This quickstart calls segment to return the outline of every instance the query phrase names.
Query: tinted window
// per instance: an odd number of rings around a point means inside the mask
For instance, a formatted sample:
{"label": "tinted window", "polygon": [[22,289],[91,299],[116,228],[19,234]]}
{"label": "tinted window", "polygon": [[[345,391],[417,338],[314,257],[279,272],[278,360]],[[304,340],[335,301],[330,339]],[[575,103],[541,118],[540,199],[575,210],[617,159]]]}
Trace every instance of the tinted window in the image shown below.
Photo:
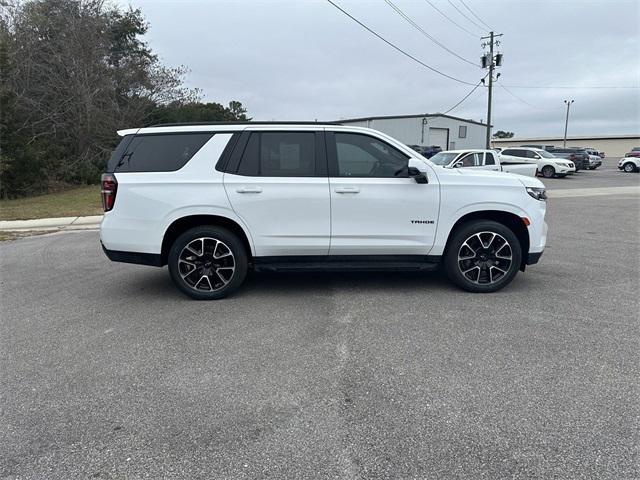
{"label": "tinted window", "polygon": [[114,171],[115,167],[122,158],[125,153],[127,147],[135,135],[125,135],[121,140],[112,154],[107,164],[106,171],[110,173]]}
{"label": "tinted window", "polygon": [[135,135],[126,146],[120,149],[122,142],[116,149],[108,166],[110,172],[148,172],[175,171],[183,167],[193,156],[213,135],[212,133],[190,133],[186,134],[165,134]]}
{"label": "tinted window", "polygon": [[535,152],[530,150],[529,150],[527,150],[526,153],[526,157],[531,158],[535,158],[540,156]]}
{"label": "tinted window", "polygon": [[495,165],[495,161],[493,153],[488,152],[486,153],[485,154],[485,165]]}
{"label": "tinted window", "polygon": [[408,156],[389,145],[375,138],[360,134],[336,133],[335,138],[337,158],[338,176],[371,177],[385,178],[396,177],[408,177]]}
{"label": "tinted window", "polygon": [[525,157],[526,155],[523,150],[508,149],[503,151],[502,152],[503,155],[508,155],[521,157]]}
{"label": "tinted window", "polygon": [[257,132],[251,134],[238,168],[238,174],[250,176],[285,177],[302,177],[315,176],[316,169],[315,146],[315,132]]}

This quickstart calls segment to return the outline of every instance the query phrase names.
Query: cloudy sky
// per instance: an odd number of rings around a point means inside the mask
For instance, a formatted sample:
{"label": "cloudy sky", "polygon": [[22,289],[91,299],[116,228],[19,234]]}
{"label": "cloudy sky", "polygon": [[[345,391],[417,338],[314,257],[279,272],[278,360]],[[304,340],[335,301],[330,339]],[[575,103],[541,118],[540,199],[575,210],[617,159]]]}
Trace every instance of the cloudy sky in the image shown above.
{"label": "cloudy sky", "polygon": [[[205,100],[226,103],[231,100],[241,101],[255,120],[330,120],[368,116],[445,112],[474,88],[438,75],[401,54],[359,26],[325,0],[202,0],[198,1],[118,0],[120,4],[141,8],[150,25],[147,41],[168,66],[186,65],[189,69],[188,86],[201,88]],[[564,126],[564,99],[572,99],[569,135],[640,133],[640,88],[590,88],[586,87],[640,87],[640,2],[636,0],[391,0],[395,5],[418,26],[454,54],[437,45],[399,15],[385,0],[332,0],[338,5],[394,44],[430,66],[465,82],[475,84],[486,74],[477,64],[483,51],[480,37],[489,30],[477,17],[503,35],[500,47],[505,59],[494,94],[494,129],[511,130],[519,136],[562,135]],[[486,120],[487,88],[479,88],[450,115]],[[522,87],[571,87],[567,88],[517,88]]]}

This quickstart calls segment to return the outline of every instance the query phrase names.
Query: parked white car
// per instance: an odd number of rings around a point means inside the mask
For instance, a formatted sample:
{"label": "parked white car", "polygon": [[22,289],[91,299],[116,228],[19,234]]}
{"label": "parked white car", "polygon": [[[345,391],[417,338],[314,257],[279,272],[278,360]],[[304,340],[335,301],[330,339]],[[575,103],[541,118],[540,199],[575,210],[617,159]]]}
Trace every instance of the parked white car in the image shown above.
{"label": "parked white car", "polygon": [[440,152],[429,159],[431,162],[446,168],[467,168],[480,169],[494,171],[500,171],[535,177],[536,175],[537,166],[527,162],[520,161],[504,164],[501,163],[500,155],[493,150],[469,149],[467,150],[451,150]]}
{"label": "parked white car", "polygon": [[102,180],[104,214],[99,235],[106,255],[114,261],[167,267],[176,288],[195,299],[219,299],[235,291],[243,282],[248,270],[381,270],[429,270],[442,265],[450,280],[470,292],[493,292],[507,285],[524,266],[538,262],[547,239],[545,188],[539,179],[499,172],[440,168],[395,139],[372,129],[317,123],[242,123],[238,124],[162,126],[121,131],[122,140],[114,151]]}
{"label": "parked white car", "polygon": [[552,153],[542,149],[519,147],[517,148],[510,148],[503,150],[500,158],[503,164],[515,161],[524,161],[536,164],[538,173],[542,174],[546,178],[551,178],[555,176],[559,177],[563,177],[576,171],[573,161],[555,157]]}
{"label": "parked white car", "polygon": [[624,157],[619,160],[618,164],[618,168],[623,171],[629,173],[636,172],[640,172],[640,157]]}

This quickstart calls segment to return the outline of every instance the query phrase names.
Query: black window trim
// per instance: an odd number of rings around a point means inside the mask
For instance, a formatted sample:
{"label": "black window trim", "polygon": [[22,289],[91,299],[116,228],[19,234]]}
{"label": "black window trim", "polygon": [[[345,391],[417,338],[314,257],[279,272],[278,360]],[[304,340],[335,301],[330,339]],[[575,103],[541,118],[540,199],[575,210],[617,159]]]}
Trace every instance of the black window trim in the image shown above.
{"label": "black window trim", "polygon": [[[240,135],[231,153],[223,171],[234,175],[247,176],[239,173],[240,163],[252,134],[260,135],[264,133],[313,133],[314,135],[315,174],[302,176],[264,176],[266,178],[327,178],[327,159],[324,132],[317,130],[297,130],[281,129],[273,130],[270,129],[266,130],[244,130]],[[264,177],[260,176],[250,178],[259,178]]]}
{"label": "black window trim", "polygon": [[372,138],[388,146],[407,158],[407,164],[412,157],[408,155],[386,141],[375,136],[365,133],[349,131],[334,131],[325,131],[326,150],[329,170],[328,168],[329,177],[340,178],[409,178],[408,174],[403,176],[391,177],[376,177],[365,175],[340,175],[339,170],[337,156],[337,148],[335,138],[335,134],[344,134],[359,135]]}

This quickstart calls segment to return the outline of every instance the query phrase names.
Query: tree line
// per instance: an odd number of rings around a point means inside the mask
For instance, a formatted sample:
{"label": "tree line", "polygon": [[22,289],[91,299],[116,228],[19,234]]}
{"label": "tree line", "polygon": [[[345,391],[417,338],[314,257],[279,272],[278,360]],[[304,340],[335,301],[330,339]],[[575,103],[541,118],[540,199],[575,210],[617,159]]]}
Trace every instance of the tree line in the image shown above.
{"label": "tree line", "polygon": [[116,133],[117,129],[171,122],[248,120],[246,110],[240,102],[232,101],[226,106],[216,103],[201,103],[201,91],[184,87],[185,67],[166,67],[142,38],[149,28],[140,9],[124,10],[102,0],[0,0],[0,198],[9,198],[38,194],[73,184],[90,184],[98,181],[112,149],[118,141]]}

